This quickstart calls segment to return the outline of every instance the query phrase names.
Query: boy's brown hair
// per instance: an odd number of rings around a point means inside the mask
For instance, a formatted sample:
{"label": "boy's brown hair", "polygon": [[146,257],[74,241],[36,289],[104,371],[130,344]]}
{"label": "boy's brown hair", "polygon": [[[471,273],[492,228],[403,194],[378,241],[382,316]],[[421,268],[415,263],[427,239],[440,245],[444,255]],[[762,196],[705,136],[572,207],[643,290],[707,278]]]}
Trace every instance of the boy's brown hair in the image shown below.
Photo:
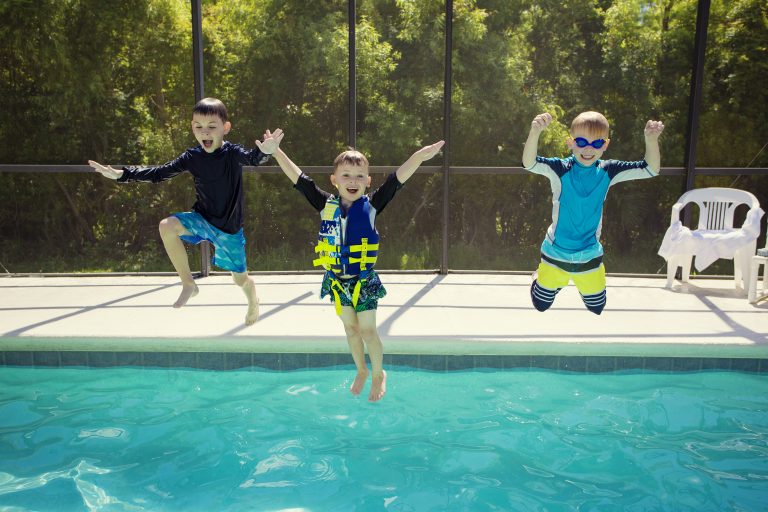
{"label": "boy's brown hair", "polygon": [[215,115],[219,117],[224,124],[228,121],[228,115],[226,107],[220,99],[207,97],[209,98],[204,98],[197,102],[193,110],[193,114],[200,114],[204,116]]}
{"label": "boy's brown hair", "polygon": [[584,128],[591,137],[602,138],[607,138],[609,134],[609,124],[604,115],[598,112],[590,111],[580,113],[572,122],[570,130],[572,135],[576,129]]}
{"label": "boy's brown hair", "polygon": [[333,165],[333,171],[334,173],[341,164],[346,163],[356,166],[361,166],[368,167],[369,163],[366,157],[358,151],[353,149],[349,149],[339,154],[334,160]]}

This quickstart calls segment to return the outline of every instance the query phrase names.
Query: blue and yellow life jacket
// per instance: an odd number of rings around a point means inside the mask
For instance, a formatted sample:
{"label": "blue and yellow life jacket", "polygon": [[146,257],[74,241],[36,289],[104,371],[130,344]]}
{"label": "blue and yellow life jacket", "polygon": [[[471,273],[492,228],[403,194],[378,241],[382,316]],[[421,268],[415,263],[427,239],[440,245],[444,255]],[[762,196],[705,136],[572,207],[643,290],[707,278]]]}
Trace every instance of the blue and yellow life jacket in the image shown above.
{"label": "blue and yellow life jacket", "polygon": [[332,289],[335,299],[337,315],[341,313],[339,292],[345,293],[337,277],[344,275],[358,276],[351,299],[353,306],[357,305],[361,286],[376,263],[379,244],[379,235],[371,221],[372,209],[367,196],[363,196],[352,204],[347,212],[345,229],[342,228],[342,211],[339,197],[328,199],[321,213],[321,221],[317,244],[314,251],[319,255],[313,262],[313,266],[322,266],[325,270],[333,273]]}

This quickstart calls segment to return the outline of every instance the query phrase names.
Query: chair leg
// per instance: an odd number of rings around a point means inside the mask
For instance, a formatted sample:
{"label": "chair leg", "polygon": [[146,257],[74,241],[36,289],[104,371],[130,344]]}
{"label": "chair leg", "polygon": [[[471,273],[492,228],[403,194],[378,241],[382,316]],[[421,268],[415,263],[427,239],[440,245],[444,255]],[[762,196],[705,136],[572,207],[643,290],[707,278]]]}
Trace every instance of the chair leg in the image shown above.
{"label": "chair leg", "polygon": [[[768,290],[768,259],[764,259],[763,262],[763,275],[762,294],[766,294]],[[759,274],[755,274],[755,280],[757,280],[757,275]]]}
{"label": "chair leg", "polygon": [[751,265],[752,256],[755,254],[756,246],[754,243],[737,251],[734,256],[734,272],[735,286],[741,288],[745,293],[748,292],[752,278]]}
{"label": "chair leg", "polygon": [[[759,267],[761,266],[762,262],[759,256],[754,256],[751,261],[750,267],[750,271],[751,277],[748,287],[748,303],[756,303],[756,294],[757,284],[759,277]],[[765,285],[765,275],[762,283]],[[764,274],[768,274],[765,270],[764,269]]]}
{"label": "chair leg", "polygon": [[673,285],[674,280],[676,271],[678,267],[676,257],[670,257],[668,261],[667,270],[667,277],[666,288],[671,289]]}
{"label": "chair leg", "polygon": [[687,255],[682,257],[681,272],[681,281],[686,283],[689,282],[690,275],[690,271],[692,263],[693,256]]}

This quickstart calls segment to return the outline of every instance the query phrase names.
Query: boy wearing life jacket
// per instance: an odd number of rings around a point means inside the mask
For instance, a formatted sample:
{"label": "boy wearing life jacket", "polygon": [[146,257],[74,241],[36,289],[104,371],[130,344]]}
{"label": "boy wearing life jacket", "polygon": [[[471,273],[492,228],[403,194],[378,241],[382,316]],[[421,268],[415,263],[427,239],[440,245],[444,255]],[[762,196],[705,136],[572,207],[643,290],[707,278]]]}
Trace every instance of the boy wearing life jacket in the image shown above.
{"label": "boy wearing life jacket", "polygon": [[545,176],[550,180],[553,197],[552,221],[541,247],[541,260],[530,289],[533,306],[540,311],[545,311],[552,305],[558,292],[573,279],[587,309],[599,316],[606,303],[606,288],[605,269],[602,262],[603,250],[600,240],[603,206],[609,187],[619,182],[653,177],[658,175],[660,168],[660,152],[658,140],[664,128],[662,122],[649,120],[644,129],[646,151],[644,160],[632,162],[599,159],[609,146],[609,123],[599,112],[583,112],[573,119],[567,144],[572,153],[568,159],[537,157],[538,138],[553,119],[549,113],[538,114],[534,119],[523,151],[523,165],[528,171]]}
{"label": "boy wearing life jacket", "polygon": [[[267,161],[276,142],[266,142],[257,149],[248,150],[224,140],[231,128],[224,102],[214,98],[204,98],[194,106],[191,125],[193,133],[199,145],[186,151],[174,160],[163,165],[154,167],[125,167],[121,170],[89,160],[89,165],[104,176],[122,183],[133,182],[160,182],[168,180],[184,172],[192,174],[195,183],[196,201],[191,211],[175,213],[159,222],[159,230],[165,249],[182,282],[182,290],[173,307],[180,308],[199,292],[193,279],[183,241],[194,244],[206,240],[214,246],[213,264],[231,272],[235,283],[244,290],[248,303],[245,325],[256,323],[259,314],[258,301],[253,280],[248,276],[246,266],[245,238],[243,232],[243,200],[242,165],[260,165]],[[282,130],[277,129],[274,134],[282,137]]]}
{"label": "boy wearing life jacket", "polygon": [[[375,219],[422,162],[435,156],[445,142],[440,141],[417,151],[372,194],[366,196],[366,190],[371,184],[366,156],[356,150],[343,151],[334,161],[331,182],[337,190],[335,195],[321,189],[293,163],[278,146],[272,154],[284,172],[315,209],[320,213],[321,221],[314,265],[321,266],[326,270],[321,288],[321,297],[330,296],[343,323],[351,353],[358,372],[349,390],[355,395],[360,394],[368,377],[365,355],[366,345],[371,362],[372,380],[369,396],[369,401],[378,401],[386,393],[386,374],[383,368],[383,350],[376,324],[377,300],[387,294],[374,268],[379,248],[379,235],[375,227]],[[263,145],[275,140],[279,143],[283,135],[270,135],[268,130]]]}

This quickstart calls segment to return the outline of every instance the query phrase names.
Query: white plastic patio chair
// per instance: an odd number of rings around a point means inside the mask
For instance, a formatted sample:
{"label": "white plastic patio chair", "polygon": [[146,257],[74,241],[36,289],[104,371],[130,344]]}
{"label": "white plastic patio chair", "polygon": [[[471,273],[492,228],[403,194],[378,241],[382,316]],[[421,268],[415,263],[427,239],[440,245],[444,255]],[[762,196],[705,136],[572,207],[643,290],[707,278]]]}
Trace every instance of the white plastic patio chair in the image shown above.
{"label": "white plastic patio chair", "polygon": [[[750,284],[750,261],[756,250],[756,241],[760,232],[760,220],[764,212],[753,194],[743,190],[727,188],[704,188],[691,190],[683,194],[672,207],[670,224],[658,253],[667,259],[667,288],[671,288],[677,268],[681,267],[681,277],[683,282],[689,281],[691,263],[694,256],[696,270],[701,271],[719,258],[734,259],[734,277],[735,285],[742,288],[746,294]],[[688,203],[695,203],[699,209],[699,220],[697,230],[692,230],[682,225],[679,215]],[[750,208],[742,227],[733,228],[734,210],[743,203]]]}

